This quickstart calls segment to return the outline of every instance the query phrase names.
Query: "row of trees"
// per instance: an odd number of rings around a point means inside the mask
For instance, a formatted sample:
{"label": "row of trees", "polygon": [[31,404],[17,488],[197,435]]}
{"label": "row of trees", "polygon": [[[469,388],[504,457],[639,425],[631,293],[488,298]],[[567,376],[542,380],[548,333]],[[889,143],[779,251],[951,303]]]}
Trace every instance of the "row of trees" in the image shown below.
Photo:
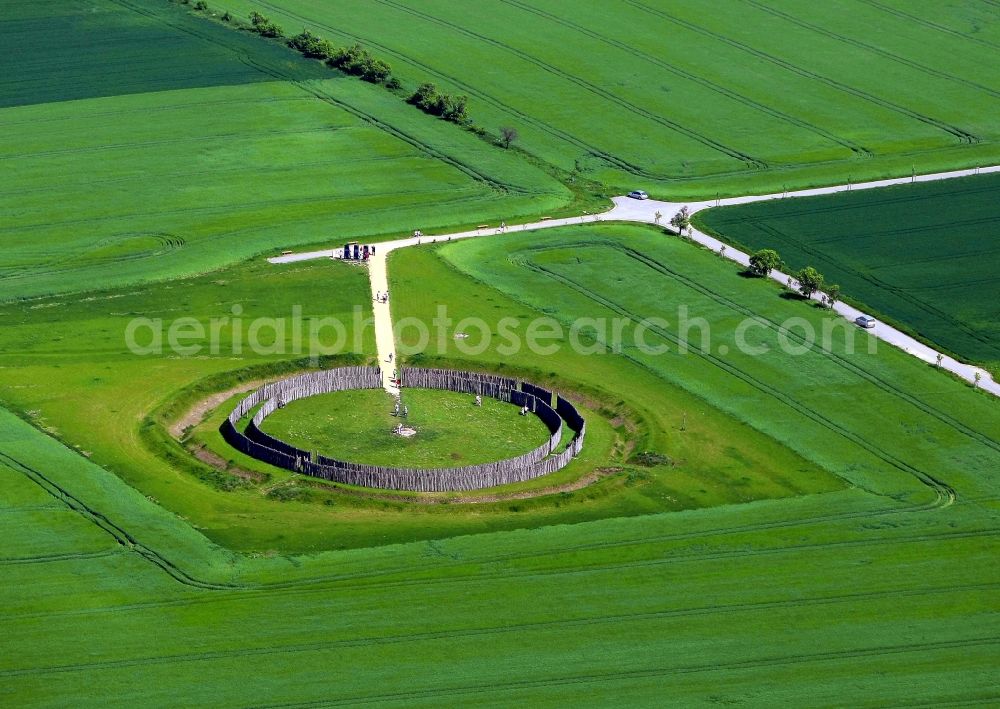
{"label": "row of trees", "polygon": [[[810,298],[818,292],[823,292],[822,305],[832,308],[839,298],[840,286],[835,284],[826,285],[824,276],[814,267],[808,266],[793,274],[799,293],[806,298]],[[783,270],[787,267],[776,250],[764,248],[754,252],[749,258],[749,272],[754,276],[765,278],[774,270]],[[691,231],[691,214],[689,208],[685,205],[671,218],[670,223],[680,235]],[[658,211],[655,218],[658,224],[661,216]],[[793,287],[793,279],[789,278],[788,286]],[[720,253],[724,253],[726,247],[724,245]]]}
{"label": "row of trees", "polygon": [[288,46],[298,51],[306,57],[325,61],[328,66],[359,77],[366,81],[378,84],[385,83],[396,89],[399,85],[391,76],[391,66],[386,62],[373,56],[369,51],[357,43],[348,47],[336,47],[328,40],[319,37],[305,30],[287,41]]}
{"label": "row of trees", "polygon": [[[826,285],[824,275],[811,265],[801,269],[793,275],[798,290],[805,298],[810,298],[817,292],[825,291],[822,298],[822,303],[827,307],[832,308],[839,298],[840,286],[835,284]],[[774,270],[782,270],[786,267],[778,252],[772,249],[760,249],[751,255],[749,259],[749,271],[757,277],[766,277]],[[789,288],[793,285],[789,278]]]}
{"label": "row of trees", "polygon": [[454,96],[449,94],[439,92],[436,86],[432,83],[424,83],[409,97],[408,102],[416,106],[425,112],[458,124],[466,124],[469,120],[468,115],[467,96],[463,95]]}
{"label": "row of trees", "polygon": [[[348,47],[336,47],[328,40],[321,38],[307,30],[287,40],[288,46],[298,51],[306,57],[325,61],[326,65],[376,84],[383,84],[392,89],[401,89],[401,84],[392,74],[392,68],[388,63],[375,57],[366,49],[358,43]],[[424,83],[408,98],[408,102],[425,112],[457,124],[469,124],[468,107],[468,97],[464,95],[453,95],[440,92],[433,83]],[[265,37],[282,37],[282,30],[260,13],[252,12],[251,17],[251,30]],[[516,130],[512,136],[504,141],[506,148],[516,137]]]}
{"label": "row of trees", "polygon": [[377,84],[385,83],[397,88],[398,82],[392,80],[391,73],[391,68],[388,63],[373,56],[358,43],[350,47],[344,47],[334,50],[326,61],[328,65],[349,74],[358,76],[366,81]]}
{"label": "row of trees", "polygon": [[251,24],[250,30],[264,37],[272,38],[276,38],[284,36],[283,30],[275,23],[259,13],[255,11],[250,14]]}

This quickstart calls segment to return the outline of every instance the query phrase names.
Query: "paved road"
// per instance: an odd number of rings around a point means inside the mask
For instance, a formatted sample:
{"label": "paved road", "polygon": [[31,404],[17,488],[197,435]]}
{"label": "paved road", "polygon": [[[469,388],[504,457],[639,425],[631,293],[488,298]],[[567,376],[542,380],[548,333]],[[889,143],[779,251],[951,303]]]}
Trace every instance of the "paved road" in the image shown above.
{"label": "paved road", "polygon": [[[661,214],[660,223],[666,224],[682,206],[687,206],[692,214],[707,208],[770,200],[813,196],[917,182],[926,182],[1000,171],[1000,165],[979,168],[764,195],[752,195],[697,202],[679,203],[616,197],[612,209],[598,215],[588,215],[509,226],[507,232],[530,231],[561,226],[604,221],[623,221],[655,224],[657,211]],[[454,240],[500,234],[499,228],[493,227],[446,235],[404,239],[376,244],[376,255],[369,260],[372,294],[389,291],[386,263],[387,255],[394,250],[423,243]],[[386,390],[395,395],[399,393],[391,378],[396,359],[390,305],[375,302],[374,311],[377,352],[383,368]],[[940,353],[898,330],[879,322],[870,334],[928,363],[935,363]],[[984,370],[942,355],[941,367],[973,383],[977,372],[981,378],[979,387],[1000,397],[1000,385]],[[693,228],[691,239],[717,252],[725,246],[724,257],[743,265],[749,265],[749,255]],[[273,263],[286,263],[319,258],[340,257],[337,248],[317,251],[284,255],[269,259]],[[834,311],[851,321],[865,313],[843,303],[836,303]],[[775,271],[770,277],[784,285],[788,282],[790,275]]]}

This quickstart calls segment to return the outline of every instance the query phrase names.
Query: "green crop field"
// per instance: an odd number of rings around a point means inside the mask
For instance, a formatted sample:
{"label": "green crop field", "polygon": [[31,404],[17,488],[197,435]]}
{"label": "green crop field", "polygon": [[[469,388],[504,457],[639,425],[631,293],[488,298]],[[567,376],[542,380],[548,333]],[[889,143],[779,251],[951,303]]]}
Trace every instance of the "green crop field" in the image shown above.
{"label": "green crop field", "polygon": [[[267,418],[261,426],[264,431],[295,446],[337,459],[376,465],[411,467],[447,467],[485,463],[521,455],[545,443],[549,437],[548,428],[535,416],[521,416],[517,407],[486,397],[477,408],[471,396],[443,391],[410,389],[403,400],[408,411],[405,419],[393,415],[393,398],[383,391],[363,390],[314,396],[290,403]],[[408,439],[392,433],[398,423],[418,432]]]}
{"label": "green crop field", "polygon": [[[753,389],[739,372],[725,372],[700,353],[672,356],[665,368],[597,354],[581,378],[599,382],[602,366],[620,368],[615,390],[641,406],[635,390],[666,392],[691,415],[689,430],[661,429],[666,438],[700,437],[702,444],[740,429],[770,428],[778,438],[798,429],[809,454],[842,465],[851,488],[786,499],[305,556],[237,555],[212,546],[193,529],[110,474],[10,415],[0,415],[0,477],[8,551],[4,553],[2,695],[9,704],[88,704],[108,694],[123,703],[264,704],[394,703],[431,706],[459,702],[554,705],[568,702],[661,704],[665,696],[682,704],[849,705],[992,703],[997,700],[994,671],[998,659],[997,592],[997,417],[993,401],[893,350],[843,359],[807,351],[792,380],[764,379],[784,400]],[[725,343],[736,296],[762,316],[822,319],[821,311],[779,297],[778,288],[737,277],[735,269],[710,254],[650,230],[608,225],[421,249],[396,255],[396,301],[417,312],[438,294],[469,313],[512,302],[487,282],[518,295],[529,281],[543,281],[560,318],[598,297],[601,308],[655,310],[682,297],[693,312],[714,321],[709,350]],[[655,269],[660,300],[642,299],[618,280],[654,266],[636,259],[633,246],[654,261],[676,263],[681,274]],[[701,397],[728,386],[723,406],[754,411],[750,426],[723,415],[719,432],[700,428],[715,409]],[[432,295],[411,298],[406,282],[417,273],[437,276]],[[693,266],[703,270],[714,286],[709,294],[683,276]],[[588,292],[571,285],[584,271],[590,275]],[[870,423],[891,406],[892,425]],[[746,373],[752,362],[736,357],[731,364]],[[896,376],[907,384],[906,392],[891,389]],[[758,369],[767,378],[767,356]]]}
{"label": "green crop field", "polygon": [[[31,75],[11,82],[1,113],[0,179],[0,240],[0,300],[176,277],[210,270],[255,254],[298,245],[500,219],[560,206],[571,199],[568,191],[541,171],[419,112],[379,88],[332,73],[286,49],[185,13],[184,9],[153,0],[130,4],[99,0],[95,3],[60,2],[16,11],[27,18],[0,23],[0,46],[18,40],[11,57],[32,67]],[[75,57],[79,45],[89,46],[85,64],[66,74],[67,58],[47,54],[48,43],[64,43]],[[29,41],[44,28],[48,41]],[[171,62],[159,63],[157,52],[170,54]],[[72,80],[78,70],[92,78]]]}
{"label": "green crop field", "polygon": [[672,196],[781,191],[793,187],[923,171],[999,161],[1000,67],[993,57],[1000,45],[1000,20],[991,4],[970,0],[951,4],[853,1],[820,8],[807,0],[664,3],[656,0],[629,0],[613,3],[573,3],[562,0],[476,2],[369,0],[330,3],[319,0],[219,0],[210,4],[245,16],[259,10],[293,34],[305,27],[338,44],[361,43],[389,62],[411,85],[426,81],[470,97],[473,119],[495,134],[505,124],[518,129],[522,149],[566,170],[625,189],[643,188]]}
{"label": "green crop field", "polygon": [[[587,421],[584,451],[561,471],[524,483],[465,493],[423,494],[343,486],[270,466],[230,448],[218,428],[240,398],[266,382],[313,368],[378,363],[366,266],[322,259],[273,266],[264,257],[283,251],[604,210],[610,195],[635,186],[676,198],[759,191],[997,162],[1000,24],[994,1],[856,0],[822,6],[805,0],[577,3],[561,0],[271,0],[50,0],[39,4],[0,0],[0,574],[0,706],[664,706],[995,706],[1000,655],[1000,416],[995,398],[890,346],[703,249],[648,225],[591,224],[400,249],[388,257],[398,364],[487,371],[531,381],[572,398]],[[817,265],[850,296],[967,356],[997,363],[991,224],[997,177],[704,213],[736,242],[755,245],[780,232],[784,258]],[[544,426],[507,405],[444,392],[403,390],[416,438],[391,437],[390,399],[381,390],[343,393],[296,401],[267,418],[267,431],[331,455],[395,464],[458,465],[517,454],[548,437]],[[357,41],[392,65],[397,89],[343,74],[246,30],[249,12],[259,10],[292,34],[308,29],[340,46]],[[457,126],[407,105],[406,95],[424,81],[468,97],[473,125]],[[443,311],[449,326],[425,348],[416,322],[433,326]],[[509,151],[496,143],[501,125],[520,132]],[[831,221],[848,234],[823,235]]]}
{"label": "green crop field", "polygon": [[714,233],[752,249],[775,248],[794,270],[812,264],[831,282],[840,283],[844,296],[873,308],[877,313],[967,360],[979,361],[995,369],[1000,365],[1000,309],[997,296],[1000,243],[995,232],[1000,221],[1000,176],[993,174],[940,182],[899,186],[883,190],[867,190],[824,197],[750,204],[701,212],[696,219]]}

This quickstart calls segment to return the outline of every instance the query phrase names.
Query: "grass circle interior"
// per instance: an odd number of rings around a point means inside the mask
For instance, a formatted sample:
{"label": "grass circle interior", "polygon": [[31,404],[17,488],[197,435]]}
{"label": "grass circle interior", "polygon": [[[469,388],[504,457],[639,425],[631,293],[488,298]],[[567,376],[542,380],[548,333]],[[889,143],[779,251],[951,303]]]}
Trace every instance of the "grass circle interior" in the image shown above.
{"label": "grass circle interior", "polygon": [[346,367],[302,374],[265,385],[242,400],[221,426],[222,436],[237,450],[274,465],[329,480],[368,487],[429,492],[479,489],[528,480],[563,468],[582,450],[585,422],[571,402],[542,388],[512,379],[479,373],[432,369],[405,369],[402,401],[398,403],[381,389],[381,371],[376,367]]}
{"label": "grass circle interior", "polygon": [[[367,389],[332,392],[294,401],[267,417],[261,427],[267,433],[294,446],[333,458],[377,465],[428,468],[486,463],[523,454],[547,442],[551,434],[543,422],[533,415],[521,416],[518,406],[486,396],[478,407],[472,395],[444,390],[412,389],[404,390],[401,400],[402,406],[398,414],[394,410],[396,399],[384,390]],[[395,433],[397,426],[402,426],[404,433]]]}

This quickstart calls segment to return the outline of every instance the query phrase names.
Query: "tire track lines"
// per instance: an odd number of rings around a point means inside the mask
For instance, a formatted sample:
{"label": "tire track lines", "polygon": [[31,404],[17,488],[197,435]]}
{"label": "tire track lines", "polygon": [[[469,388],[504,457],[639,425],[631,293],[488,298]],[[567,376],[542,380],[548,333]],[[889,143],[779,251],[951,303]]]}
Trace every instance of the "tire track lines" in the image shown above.
{"label": "tire track lines", "polygon": [[859,157],[870,158],[875,155],[870,149],[796,116],[784,112],[710,80],[706,77],[688,71],[625,43],[601,34],[567,19],[531,6],[518,0],[499,0],[506,4],[564,26],[582,34],[626,52],[638,58],[655,65],[674,75],[698,84],[707,89],[779,120],[811,132],[842,146],[855,153]]}
{"label": "tire track lines", "polygon": [[159,106],[128,108],[112,111],[96,111],[84,113],[45,117],[41,116],[36,116],[29,120],[7,121],[0,121],[0,128],[68,122],[80,123],[86,120],[134,115],[147,116],[152,113],[163,113],[175,110],[213,106],[230,106],[261,105],[298,102],[303,103],[308,102],[310,98],[303,96],[287,97],[266,97],[223,99],[206,100],[164,104]]}
{"label": "tire track lines", "polygon": [[884,4],[875,0],[857,0],[901,19],[908,23],[916,23],[930,29],[956,37],[963,41],[970,41],[994,49],[1000,48],[1000,45],[953,29],[930,21],[923,18]]}
{"label": "tire track lines", "polygon": [[[951,198],[988,193],[997,193],[1000,199],[1000,190],[995,186],[985,186],[970,188],[962,186],[935,192],[931,197],[894,192],[894,188],[906,185],[893,185],[893,186],[864,191],[865,201],[861,204],[850,202],[837,203],[832,197],[844,197],[845,193],[841,192],[835,195],[823,195],[828,198],[829,205],[810,208],[794,208],[797,203],[794,199],[782,202],[771,202],[785,208],[780,213],[781,218],[830,214],[867,208],[873,206],[881,207],[914,203],[925,204],[929,201],[943,199],[947,201]],[[728,225],[757,221],[757,216],[735,216],[755,202],[744,205],[734,205],[726,208],[730,216],[718,223]],[[945,181],[931,186],[939,186],[945,184],[954,184],[968,180],[972,175]],[[879,193],[885,194],[881,198],[873,196]]]}
{"label": "tire track lines", "polygon": [[121,547],[134,552],[162,570],[179,583],[195,588],[210,590],[229,590],[240,587],[230,584],[220,584],[201,581],[192,577],[157,552],[139,542],[127,531],[114,523],[102,513],[89,507],[81,500],[43,474],[40,470],[32,467],[0,450],[0,463],[26,476],[49,494],[62,502],[70,509],[79,514],[109,534]]}
{"label": "tire track lines", "polygon": [[[874,238],[880,238],[937,231],[942,231],[959,227],[990,225],[1000,221],[1000,213],[994,216],[952,220],[931,224],[910,225],[892,229],[888,229],[858,233],[848,233],[819,240],[812,240],[808,243],[825,245],[857,241]],[[921,259],[929,261],[953,257],[935,257],[917,259],[918,263]],[[978,253],[997,253],[993,251],[982,251]]]}
{"label": "tire track lines", "polygon": [[566,81],[574,84],[607,101],[698,142],[731,158],[745,163],[748,168],[758,170],[768,168],[766,162],[677,122],[653,112],[618,96],[598,85],[565,71],[513,46],[440,18],[398,3],[393,0],[372,0],[378,3],[445,28],[457,34],[466,36],[499,49]]}
{"label": "tire track lines", "polygon": [[303,134],[326,133],[337,130],[345,130],[346,128],[334,126],[324,126],[310,129],[276,129],[254,132],[245,131],[164,139],[107,144],[29,152],[0,154],[0,160],[36,159],[46,157],[92,153],[101,153],[107,151],[136,149],[205,142],[216,142],[226,140],[268,138]]}
{"label": "tire track lines", "polygon": [[122,555],[123,550],[118,548],[91,552],[66,553],[29,557],[0,558],[0,566],[15,565],[27,565],[66,561],[71,561],[90,560],[112,556]]}
{"label": "tire track lines", "polygon": [[925,115],[907,107],[824,75],[812,71],[747,44],[728,37],[635,0],[623,0],[628,4],[642,11],[666,20],[671,23],[741,50],[798,75],[821,83],[834,89],[908,117],[947,133],[963,143],[974,144],[982,141],[979,137],[958,127],[941,120]]}
{"label": "tire track lines", "polygon": [[895,655],[938,650],[960,649],[1000,644],[1000,638],[989,636],[971,639],[873,646],[849,650],[825,651],[695,665],[670,666],[577,674],[537,679],[520,679],[503,682],[479,683],[437,688],[420,689],[391,693],[319,700],[312,702],[272,704],[253,706],[270,709],[289,709],[293,707],[338,706],[353,704],[396,702],[447,696],[452,697],[483,694],[495,699],[498,692],[575,685],[587,685],[671,676],[779,667],[792,665]]}
{"label": "tire track lines", "polygon": [[899,598],[914,598],[966,592],[974,593],[1000,589],[1000,584],[970,584],[929,589],[898,589],[814,597],[740,603],[725,605],[705,605],[686,608],[604,615],[570,619],[484,626],[452,630],[368,636],[361,638],[251,647],[238,649],[182,653],[59,665],[36,668],[19,668],[0,670],[0,677],[36,676],[72,672],[105,670],[187,662],[203,662],[238,657],[281,655],[306,652],[328,651],[340,648],[366,647],[483,637],[562,629],[599,626],[627,622],[655,621],[665,619],[734,614],[802,607],[810,607]]}
{"label": "tire track lines", "polygon": [[[475,181],[486,184],[499,193],[528,194],[523,190],[500,182],[474,167],[447,154],[420,140],[411,134],[378,118],[374,115],[358,108],[316,88],[314,84],[307,84],[303,81],[276,67],[253,59],[244,51],[223,42],[219,39],[170,22],[160,16],[132,5],[125,0],[109,0],[125,8],[228,51],[238,57],[242,62],[266,75],[294,85],[319,100],[342,109],[359,119],[364,123],[375,127],[418,149],[422,153],[451,166]],[[277,9],[267,3],[262,2],[258,4]]]}
{"label": "tire track lines", "polygon": [[[683,341],[685,347],[717,368],[742,381],[766,397],[782,403],[804,418],[809,419],[856,445],[887,464],[913,477],[933,491],[938,498],[940,507],[946,507],[957,499],[954,489],[946,483],[892,455],[819,412],[812,409],[790,395],[778,391],[753,375],[694,344]],[[640,323],[643,319],[623,306],[605,298],[570,278],[535,264],[529,266],[611,310]],[[650,325],[647,330],[680,347],[683,340],[668,331],[656,325]]]}
{"label": "tire track lines", "polygon": [[[920,411],[952,429],[995,451],[1000,454],[1000,444],[987,435],[975,430],[934,406],[922,401],[890,381],[868,371],[841,355],[823,348],[810,346],[811,350],[849,372],[874,385],[886,393],[901,399]],[[687,287],[718,303],[767,326],[771,331],[777,333],[781,331],[780,324],[721,294],[700,284],[694,280],[656,260],[628,247],[623,247],[623,251],[630,257],[683,284]],[[785,335],[802,345],[809,344],[804,336],[786,330]]]}
{"label": "tire track lines", "polygon": [[934,68],[899,55],[877,46],[843,35],[821,26],[809,22],[770,6],[758,0],[742,0],[759,10],[780,18],[798,26],[841,42],[865,50],[935,77],[962,84],[974,89],[988,94],[996,98],[1000,98],[1000,92],[978,83]]}
{"label": "tire track lines", "polygon": [[[261,0],[257,4],[333,35],[342,37],[350,41],[363,43],[399,60],[411,64],[431,76],[436,77],[456,86],[469,95],[492,106],[498,110],[515,116],[520,120],[540,131],[572,145],[620,170],[651,179],[668,179],[670,176],[649,172],[638,166],[619,158],[537,118],[521,111],[461,80],[369,38],[350,33]],[[726,174],[739,174],[743,171],[734,171]]]}

